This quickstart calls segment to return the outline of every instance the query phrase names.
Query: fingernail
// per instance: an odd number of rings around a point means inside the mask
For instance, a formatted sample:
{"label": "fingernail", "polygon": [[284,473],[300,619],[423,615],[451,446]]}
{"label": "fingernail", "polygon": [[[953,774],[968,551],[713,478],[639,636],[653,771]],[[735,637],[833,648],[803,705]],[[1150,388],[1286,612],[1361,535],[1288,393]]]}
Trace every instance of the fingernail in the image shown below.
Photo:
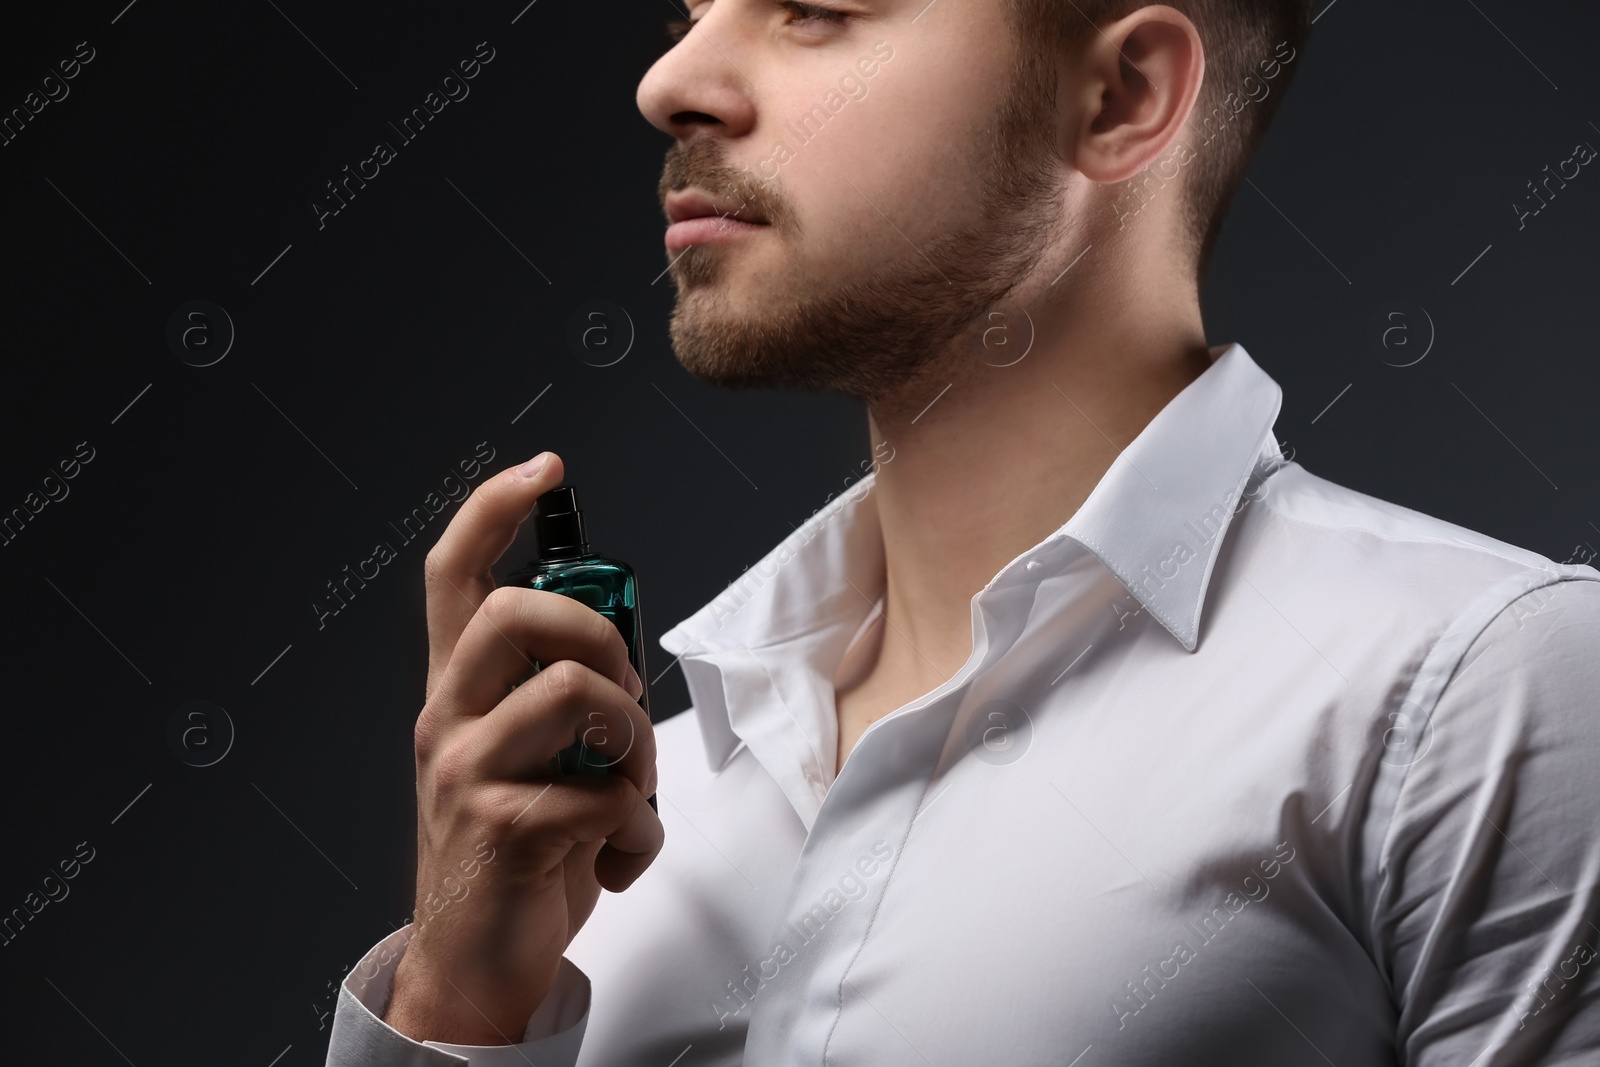
{"label": "fingernail", "polygon": [[625,689],[633,699],[638,700],[642,695],[644,691],[643,683],[634,667],[629,663],[625,679]]}
{"label": "fingernail", "polygon": [[658,774],[656,766],[652,766],[648,775],[645,793],[647,798],[655,795],[657,791],[658,779]]}
{"label": "fingernail", "polygon": [[525,478],[533,478],[540,474],[549,461],[551,452],[542,452],[518,467],[518,473]]}

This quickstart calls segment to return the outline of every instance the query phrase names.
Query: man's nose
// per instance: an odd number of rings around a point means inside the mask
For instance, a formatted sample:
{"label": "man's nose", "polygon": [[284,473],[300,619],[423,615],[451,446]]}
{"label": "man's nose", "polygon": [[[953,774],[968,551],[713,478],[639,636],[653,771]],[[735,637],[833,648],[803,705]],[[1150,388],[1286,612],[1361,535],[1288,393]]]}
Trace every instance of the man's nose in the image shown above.
{"label": "man's nose", "polygon": [[718,0],[687,34],[648,70],[639,84],[635,101],[641,113],[655,127],[683,142],[705,127],[718,127],[722,137],[734,138],[748,134],[755,124],[754,87],[744,73],[755,65],[749,44],[756,40],[744,0]]}

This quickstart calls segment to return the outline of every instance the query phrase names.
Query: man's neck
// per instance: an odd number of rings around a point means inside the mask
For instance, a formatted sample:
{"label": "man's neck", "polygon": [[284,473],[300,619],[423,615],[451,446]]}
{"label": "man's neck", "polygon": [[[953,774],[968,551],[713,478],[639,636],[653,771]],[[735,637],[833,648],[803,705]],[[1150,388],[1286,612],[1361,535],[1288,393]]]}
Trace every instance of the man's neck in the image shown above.
{"label": "man's neck", "polygon": [[[927,409],[905,402],[874,407],[869,421],[878,467],[874,491],[886,562],[885,610],[879,634],[852,654],[835,677],[840,730],[839,765],[867,725],[950,678],[971,653],[970,600],[1002,567],[1070,519],[1119,454],[1163,407],[1211,364],[1197,307],[1191,315],[1175,315],[1173,327],[1153,331],[1149,320],[1119,333],[1078,329],[1051,330],[1038,322],[1038,339],[1027,357],[1010,366],[981,366],[981,373],[962,375]],[[921,386],[925,405],[942,386],[935,383]]]}

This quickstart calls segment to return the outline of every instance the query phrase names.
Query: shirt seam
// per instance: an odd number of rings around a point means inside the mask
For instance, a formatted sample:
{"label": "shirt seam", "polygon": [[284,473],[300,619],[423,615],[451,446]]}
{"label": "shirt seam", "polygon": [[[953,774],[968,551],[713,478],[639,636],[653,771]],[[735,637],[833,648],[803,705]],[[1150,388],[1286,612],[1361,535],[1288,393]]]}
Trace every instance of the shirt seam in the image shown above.
{"label": "shirt seam", "polygon": [[900,846],[895,855],[894,865],[889,871],[857,945],[841,975],[837,989],[837,1003],[834,1019],[824,1040],[822,1052],[822,1067],[827,1067],[828,1053],[832,1038],[842,1018],[844,986],[867,942],[905,852],[905,847],[914,826],[915,812],[921,809],[922,803],[933,783],[934,776],[930,775],[913,811],[913,817],[908,823],[899,843]]}
{"label": "shirt seam", "polygon": [[[1467,637],[1466,630],[1457,635],[1457,629],[1486,603],[1494,603],[1489,591],[1453,618],[1431,645],[1402,701],[1416,703],[1412,698],[1419,686],[1432,685],[1439,672],[1429,670],[1429,662],[1447,639],[1458,635],[1459,647],[1442,682],[1437,683],[1438,690],[1429,703],[1421,732],[1431,729],[1439,704],[1450,691],[1457,678],[1461,662],[1491,625],[1523,598],[1541,590],[1570,582],[1600,581],[1600,575],[1560,575],[1530,567],[1530,572],[1542,574],[1547,580],[1520,590],[1484,616]],[[1366,891],[1371,892],[1381,880],[1393,841],[1396,812],[1409,781],[1410,772],[1420,758],[1406,765],[1393,789],[1380,842],[1371,860],[1372,880],[1370,887],[1363,882]],[[1380,944],[1377,927],[1377,900],[1369,900],[1365,908],[1368,940],[1376,949]],[[1397,992],[1391,987],[1391,996]]]}

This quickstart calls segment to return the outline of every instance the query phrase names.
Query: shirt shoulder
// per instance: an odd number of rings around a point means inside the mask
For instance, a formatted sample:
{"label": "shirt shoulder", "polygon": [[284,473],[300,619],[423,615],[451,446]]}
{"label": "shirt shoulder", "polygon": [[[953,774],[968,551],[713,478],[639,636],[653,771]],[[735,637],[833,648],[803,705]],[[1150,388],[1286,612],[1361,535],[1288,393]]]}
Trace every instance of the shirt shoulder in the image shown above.
{"label": "shirt shoulder", "polygon": [[1375,621],[1386,610],[1408,624],[1431,622],[1434,630],[1456,621],[1481,628],[1513,602],[1542,587],[1568,581],[1600,581],[1600,572],[1587,564],[1595,552],[1582,546],[1563,562],[1447,520],[1335,483],[1290,462],[1262,484],[1255,497],[1261,506],[1249,528],[1261,538],[1259,559],[1276,573],[1289,566],[1305,581],[1327,586],[1329,608]]}

